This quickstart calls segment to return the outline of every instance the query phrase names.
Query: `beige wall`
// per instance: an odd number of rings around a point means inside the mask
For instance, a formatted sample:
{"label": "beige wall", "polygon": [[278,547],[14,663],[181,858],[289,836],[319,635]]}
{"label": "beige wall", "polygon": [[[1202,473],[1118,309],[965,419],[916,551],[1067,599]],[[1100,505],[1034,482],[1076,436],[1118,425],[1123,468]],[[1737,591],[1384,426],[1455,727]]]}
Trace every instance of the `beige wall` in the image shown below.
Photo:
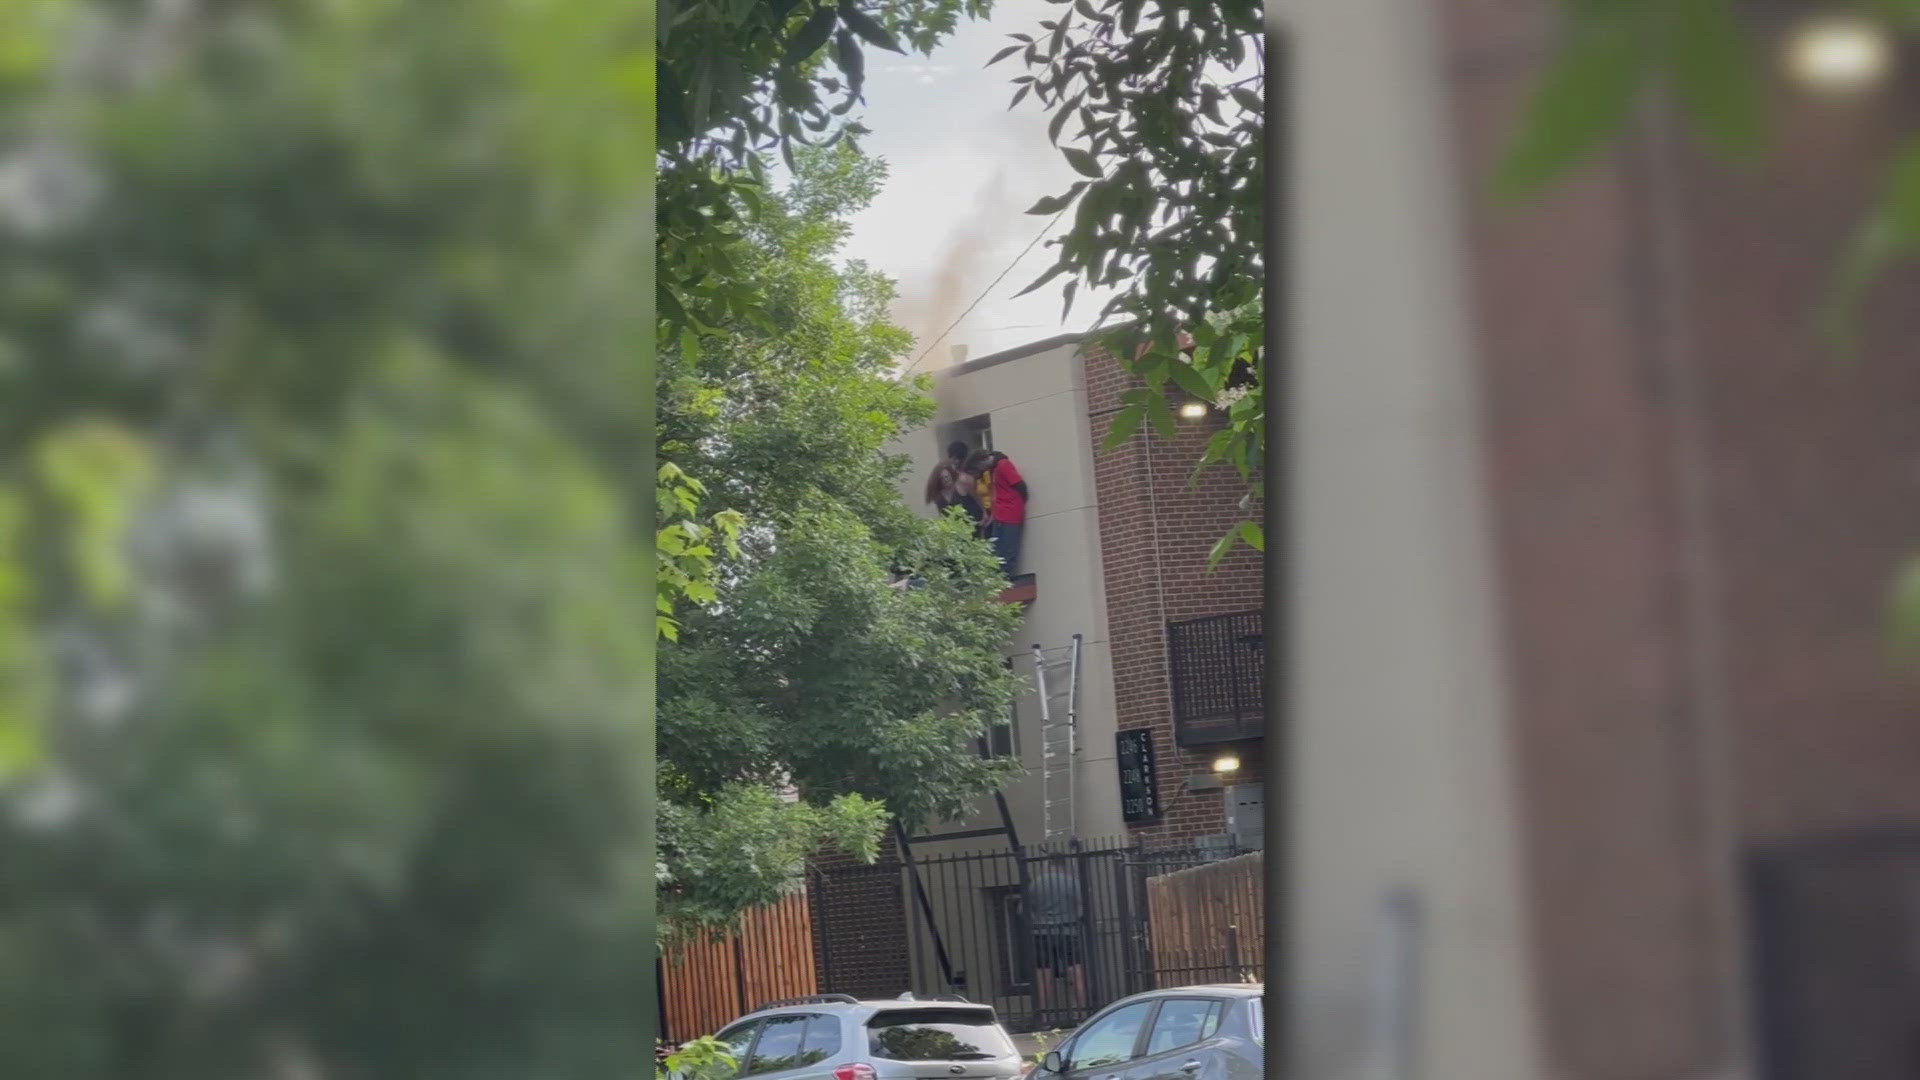
{"label": "beige wall", "polygon": [[1408,889],[1419,906],[1422,928],[1412,947],[1414,1035],[1403,1051],[1424,1080],[1540,1080],[1519,897],[1497,642],[1457,241],[1432,14],[1420,0],[1285,0],[1280,6],[1293,64],[1290,185],[1292,380],[1286,462],[1292,487],[1288,527],[1292,602],[1290,820],[1294,977],[1288,992],[1298,1057],[1293,1075],[1323,1080],[1401,1076],[1382,1031],[1379,954],[1387,944],[1380,907],[1391,890]]}
{"label": "beige wall", "polygon": [[[1020,570],[1035,574],[1038,594],[1007,650],[1031,686],[1031,645],[1066,646],[1075,633],[1083,636],[1079,721],[1079,760],[1075,786],[1077,832],[1085,838],[1122,835],[1114,748],[1113,691],[1084,384],[1075,345],[1069,343],[972,370],[950,369],[936,376],[934,391],[939,411],[934,426],[904,435],[895,451],[910,455],[915,465],[902,490],[911,505],[924,508],[922,486],[944,443],[941,425],[983,414],[991,415],[994,447],[1010,456],[1029,483],[1032,493]],[[1043,837],[1039,776],[1041,744],[1037,698],[1031,694],[1019,705],[1020,739],[1027,778],[1009,786],[1005,794],[1023,843],[1036,843]],[[998,826],[998,814],[989,799],[972,819],[949,826],[957,830]],[[969,840],[929,846],[929,850],[982,850],[997,841]]]}

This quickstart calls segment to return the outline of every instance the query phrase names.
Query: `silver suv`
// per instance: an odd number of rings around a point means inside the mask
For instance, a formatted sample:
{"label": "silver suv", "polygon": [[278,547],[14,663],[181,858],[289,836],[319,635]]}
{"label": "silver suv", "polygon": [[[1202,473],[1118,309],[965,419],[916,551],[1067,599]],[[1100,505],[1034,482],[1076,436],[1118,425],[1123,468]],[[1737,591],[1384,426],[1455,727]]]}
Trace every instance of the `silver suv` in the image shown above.
{"label": "silver suv", "polygon": [[1259,984],[1228,984],[1161,989],[1120,1000],[1094,1016],[1056,1049],[1047,1053],[1032,1080],[1259,1080],[1264,1074],[1263,986]]}
{"label": "silver suv", "polygon": [[955,998],[861,1001],[846,995],[821,995],[768,1004],[732,1024],[717,1035],[737,1063],[736,1076],[784,1080],[1017,1080],[1025,1070],[1017,1051],[992,1008]]}

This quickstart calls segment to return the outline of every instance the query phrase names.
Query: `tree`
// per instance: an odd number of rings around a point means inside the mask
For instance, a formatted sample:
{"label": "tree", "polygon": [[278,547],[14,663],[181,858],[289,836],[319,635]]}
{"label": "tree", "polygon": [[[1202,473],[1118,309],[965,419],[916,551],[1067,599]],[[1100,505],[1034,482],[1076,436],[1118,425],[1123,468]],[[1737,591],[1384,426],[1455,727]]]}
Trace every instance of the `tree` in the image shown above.
{"label": "tree", "polygon": [[885,318],[892,284],[859,265],[840,270],[831,263],[850,216],[871,198],[885,174],[879,164],[843,145],[797,154],[795,182],[772,197],[753,227],[745,286],[766,297],[774,326],[767,332],[739,331],[696,348],[662,350],[659,369],[662,449],[708,477],[711,504],[746,521],[738,558],[723,565],[713,603],[688,613],[677,643],[659,656],[659,730],[663,922],[678,931],[724,923],[744,907],[776,898],[796,885],[803,859],[825,842],[871,859],[890,819],[910,827],[956,813],[1006,779],[1005,765],[978,757],[975,747],[991,719],[1007,715],[1013,687],[1001,653],[1018,615],[993,600],[1004,584],[996,563],[961,522],[921,520],[899,499],[903,460],[888,453],[890,439],[932,417],[925,384],[900,384],[891,365],[910,340]]}
{"label": "tree", "polygon": [[631,1012],[645,985],[653,874],[645,799],[649,555],[631,463],[647,448],[646,313],[617,302],[647,271],[648,89],[618,78],[627,5],[482,0],[192,6],[3,0],[0,117],[10,137],[0,167],[0,588],[0,850],[0,1074],[76,1080],[288,1077],[601,1078],[639,1069],[648,1049]]}
{"label": "tree", "polygon": [[[852,142],[865,130],[848,115],[863,98],[866,48],[927,53],[964,18],[987,13],[988,0],[885,0],[865,8],[854,0],[777,0],[771,4],[723,0],[660,0],[654,67],[658,90],[656,341],[690,354],[747,326],[766,334],[776,323],[744,268],[755,258],[749,234],[769,204],[768,159],[776,151],[791,169],[796,148]],[[708,518],[700,513],[705,481],[663,457],[656,496],[658,507],[658,631],[669,638],[678,632],[674,614],[680,600],[711,601],[716,543],[730,551],[743,522],[734,517]]]}
{"label": "tree", "polygon": [[[1069,312],[1079,287],[1121,287],[1096,326],[1111,353],[1143,384],[1125,395],[1107,444],[1123,443],[1145,420],[1171,436],[1174,394],[1223,407],[1227,421],[1195,468],[1229,464],[1259,493],[1264,452],[1264,203],[1265,195],[1263,5],[1252,0],[1159,6],[1149,12],[1144,0],[1052,0],[1060,9],[1040,39],[1021,33],[989,63],[1020,55],[1029,72],[1014,79],[1013,107],[1030,95],[1053,116],[1048,131],[1057,144],[1070,124],[1077,128],[1061,153],[1083,180],[1029,210],[1035,215],[1075,214],[1068,232],[1048,243],[1059,251],[1056,261],[1027,291],[1064,276],[1063,299]],[[1216,560],[1237,541],[1263,548],[1263,526],[1252,516],[1227,534],[1213,552]]]}

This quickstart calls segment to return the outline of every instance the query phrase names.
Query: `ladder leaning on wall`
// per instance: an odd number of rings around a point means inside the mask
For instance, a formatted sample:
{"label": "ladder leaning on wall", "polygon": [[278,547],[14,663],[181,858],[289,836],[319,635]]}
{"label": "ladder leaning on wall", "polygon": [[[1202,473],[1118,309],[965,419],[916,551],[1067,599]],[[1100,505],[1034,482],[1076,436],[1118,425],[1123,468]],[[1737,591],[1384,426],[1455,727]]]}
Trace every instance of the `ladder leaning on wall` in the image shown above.
{"label": "ladder leaning on wall", "polygon": [[1071,839],[1075,834],[1075,783],[1077,742],[1077,709],[1079,696],[1082,636],[1074,634],[1069,645],[1047,649],[1036,643],[1032,648],[1040,717],[1042,801],[1044,842]]}

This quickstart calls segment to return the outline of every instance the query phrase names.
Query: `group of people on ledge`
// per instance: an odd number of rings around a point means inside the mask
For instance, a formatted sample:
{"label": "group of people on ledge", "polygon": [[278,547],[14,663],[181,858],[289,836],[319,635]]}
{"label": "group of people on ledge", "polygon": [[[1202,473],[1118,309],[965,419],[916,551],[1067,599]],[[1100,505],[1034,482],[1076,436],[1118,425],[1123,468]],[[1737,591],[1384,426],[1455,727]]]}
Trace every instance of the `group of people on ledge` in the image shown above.
{"label": "group of people on ledge", "polygon": [[948,445],[945,458],[934,467],[926,483],[926,501],[942,513],[954,507],[961,508],[974,523],[978,535],[988,540],[1006,575],[1012,579],[1018,561],[1028,501],[1028,485],[1006,454],[986,449],[973,449],[968,443],[956,440]]}

